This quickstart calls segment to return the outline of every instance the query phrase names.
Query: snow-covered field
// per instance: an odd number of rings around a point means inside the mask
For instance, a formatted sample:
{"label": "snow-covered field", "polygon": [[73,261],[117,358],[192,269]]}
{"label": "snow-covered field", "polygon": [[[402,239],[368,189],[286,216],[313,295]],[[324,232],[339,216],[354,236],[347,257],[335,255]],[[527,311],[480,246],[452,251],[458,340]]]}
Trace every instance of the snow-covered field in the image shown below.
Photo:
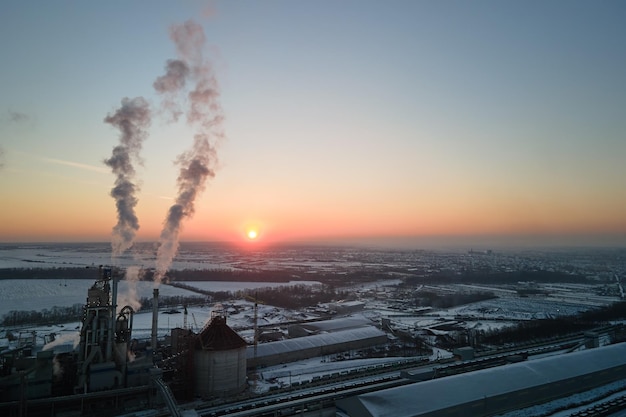
{"label": "snow-covered field", "polygon": [[[509,325],[519,321],[572,315],[585,310],[616,301],[620,298],[597,295],[592,285],[572,284],[542,284],[537,287],[544,290],[546,295],[520,297],[514,287],[482,284],[423,285],[413,291],[425,290],[444,294],[458,292],[491,292],[499,298],[463,305],[454,308],[426,311],[411,307],[406,303],[398,305],[398,294],[394,291],[403,280],[394,278],[376,282],[369,282],[338,289],[347,290],[366,305],[363,314],[377,324],[384,318],[390,319],[395,327],[407,329],[428,328],[435,334],[444,323],[455,323],[477,330],[487,330]],[[223,245],[198,243],[182,246],[172,267],[174,269],[213,268],[239,268],[264,266],[293,268],[298,274],[316,270],[365,266],[360,262],[355,262],[353,253],[288,248],[269,252],[243,252],[229,249]],[[12,311],[36,311],[85,303],[88,288],[93,284],[94,280],[0,280],[0,318]],[[103,243],[88,244],[0,244],[0,268],[66,267],[80,267],[103,264],[111,265],[110,245]],[[206,281],[182,282],[200,290],[236,292],[240,290],[287,285],[319,285],[317,281],[300,281],[285,283]],[[250,340],[253,315],[252,304],[238,301],[230,304],[227,312],[229,324]],[[152,297],[153,283],[140,281],[134,286],[123,280],[119,284],[118,304],[121,308],[135,299]],[[155,245],[139,244],[127,255],[115,260],[118,266],[135,265],[150,267],[154,261]],[[263,325],[307,318],[306,313],[286,311],[269,306],[259,305],[259,325]],[[182,326],[183,314],[162,314],[159,332],[165,335],[171,328]],[[189,324],[201,327],[210,316],[211,305],[202,309],[190,308]],[[148,331],[151,324],[150,313],[135,314],[135,332],[138,338]],[[199,295],[192,291],[167,285],[160,285],[161,297]],[[69,323],[58,329],[43,330],[63,332],[77,327],[79,323]],[[369,255],[358,259],[370,259]]]}
{"label": "snow-covered field", "polygon": [[[351,260],[349,255],[341,251],[337,252],[331,248],[310,250],[305,247],[281,247],[258,250],[217,243],[201,242],[182,242],[170,268],[174,270],[191,269],[205,270],[210,269],[229,269],[238,270],[257,269],[264,270],[287,269],[302,273],[321,271],[330,271],[360,269],[370,266],[368,259]],[[129,251],[118,257],[112,258],[110,243],[47,243],[37,244],[33,243],[13,244],[0,243],[0,268],[37,268],[82,267],[103,265],[124,267],[139,266],[149,269],[156,266],[157,243],[137,242]],[[378,266],[378,262],[372,261],[371,265]]]}
{"label": "snow-covered field", "polygon": [[570,316],[589,309],[587,305],[576,304],[560,301],[546,299],[535,297],[531,298],[509,297],[511,296],[493,299],[445,310],[439,313],[440,316],[447,316],[451,318],[458,316],[466,316],[475,318],[494,319],[514,319],[523,320],[540,319],[561,316]]}
{"label": "snow-covered field", "polygon": [[[10,311],[40,311],[54,307],[68,307],[77,304],[86,304],[87,290],[93,285],[95,280],[61,280],[39,279],[30,279],[28,280],[0,280],[0,318]],[[178,288],[167,285],[161,285],[160,292],[161,296],[195,295],[191,291]],[[151,297],[153,290],[153,282],[140,282],[135,283],[137,297]],[[129,283],[123,280],[119,282],[119,294],[121,298],[129,292]],[[119,304],[124,304],[122,299]]]}
{"label": "snow-covered field", "polygon": [[176,281],[177,283],[181,283],[206,291],[213,291],[217,292],[222,291],[236,292],[245,289],[252,289],[283,286],[306,285],[321,285],[321,283],[317,281],[300,281],[278,282],[241,282],[219,281]]}
{"label": "snow-covered field", "polygon": [[[125,267],[133,265],[149,268],[154,267],[155,263],[156,246],[148,243],[137,244],[127,253],[114,259],[111,255],[111,246],[107,243],[98,243],[34,244],[0,244],[0,268],[46,268],[69,267],[82,267],[104,265]],[[192,250],[180,251],[173,263],[172,269],[200,269],[227,268],[231,266],[220,254],[209,250],[203,251],[201,255]]]}
{"label": "snow-covered field", "polygon": [[[7,312],[13,309],[31,311],[38,311],[56,306],[71,306],[75,304],[85,304],[87,290],[94,282],[89,280],[68,280],[68,285],[50,280],[0,280],[0,311]],[[213,311],[219,309],[226,314],[229,325],[248,341],[253,342],[254,302],[240,300],[234,300],[231,302],[188,307],[187,326],[198,332],[210,319]],[[26,335],[36,331],[39,345],[44,343],[52,333],[67,343],[77,342],[81,324],[79,320],[68,323],[40,326],[24,326],[19,329],[10,329],[0,328],[0,343],[8,331],[21,331]],[[301,312],[282,309],[266,305],[258,305],[258,322],[260,326],[276,324],[296,320],[308,319],[314,317]],[[216,282],[185,282],[187,284],[216,291],[234,291],[250,288],[291,285],[287,283],[229,282],[214,281]],[[166,337],[174,327],[183,327],[185,319],[182,306],[178,308],[161,308],[159,313],[158,338]],[[150,337],[152,322],[152,311],[143,311],[133,315],[133,338],[146,339]],[[191,295],[199,296],[195,292],[166,285],[159,286],[160,296]],[[137,282],[137,293],[138,297],[152,297],[153,286],[152,282]],[[118,308],[123,307],[129,283],[121,281],[119,287]]]}
{"label": "snow-covered field", "polygon": [[[339,289],[349,291],[365,303],[365,309],[361,314],[376,323],[387,317],[397,329],[429,329],[436,335],[441,325],[452,324],[478,330],[486,330],[512,325],[517,321],[572,315],[585,310],[614,302],[618,298],[595,295],[592,286],[577,284],[543,284],[547,296],[520,297],[514,288],[494,285],[423,285],[425,290],[445,293],[483,291],[494,293],[498,298],[441,310],[397,307],[399,300],[394,288],[404,281],[395,278],[377,282],[370,282]],[[333,271],[343,268],[365,268],[370,264],[353,260],[339,252],[336,257],[323,257],[316,253],[286,251],[270,254],[229,252],[218,246],[189,245],[176,258],[171,269],[206,269],[289,268],[301,276],[309,272],[326,270]],[[25,245],[0,245],[0,268],[48,268],[105,265],[127,266],[136,265],[150,268],[154,263],[155,246],[147,244],[139,245],[134,251],[112,262],[108,243],[95,244]],[[88,289],[95,280],[32,280],[0,280],[0,318],[12,310],[36,311],[85,303]],[[287,386],[292,383],[309,381],[323,376],[405,359],[399,358],[354,359],[335,361],[328,357],[319,357],[260,369],[254,389],[260,392],[268,391],[271,386]],[[189,328],[197,332],[210,320],[214,310],[224,309],[228,324],[250,344],[254,339],[254,303],[243,300],[233,300],[220,305],[190,306],[186,317],[181,308],[162,308],[159,313],[158,338],[164,338],[174,328],[183,326],[185,319]],[[75,322],[10,330],[31,338],[34,331],[39,345],[49,342],[53,333],[56,341],[46,347],[64,350],[72,349],[78,342],[81,322]],[[206,281],[181,282],[204,291],[236,292],[241,290],[288,285],[320,285],[315,281],[298,281],[286,283]],[[279,327],[283,323],[315,317],[303,311],[292,311],[258,304],[258,324]],[[153,282],[139,282],[132,284],[122,280],[119,285],[118,306],[124,306],[129,298],[151,298],[154,286]],[[591,402],[586,393],[548,404],[507,414],[506,417],[549,414],[566,404]],[[133,315],[133,338],[148,339],[151,332],[152,314],[148,311]],[[198,296],[196,292],[164,284],[159,287],[160,296]],[[435,347],[432,359],[451,357],[450,352]],[[0,351],[8,342],[5,337],[8,329],[0,329]],[[609,391],[626,389],[626,383],[622,382],[604,389]]]}
{"label": "snow-covered field", "polygon": [[[0,318],[11,311],[40,311],[54,307],[66,307],[86,303],[87,290],[94,284],[94,280],[66,280],[31,279],[27,280],[0,280]],[[238,282],[216,281],[188,282],[182,281],[180,282],[196,288],[212,291],[224,291],[235,292],[239,290],[294,285],[316,285],[320,283],[314,281],[282,282]],[[119,283],[118,296],[118,305],[123,306],[129,302],[130,294],[134,290],[137,299],[152,297],[154,284],[150,282],[140,281],[132,284],[122,279]],[[167,285],[160,285],[159,290],[160,296],[198,296],[199,294],[189,290]]]}

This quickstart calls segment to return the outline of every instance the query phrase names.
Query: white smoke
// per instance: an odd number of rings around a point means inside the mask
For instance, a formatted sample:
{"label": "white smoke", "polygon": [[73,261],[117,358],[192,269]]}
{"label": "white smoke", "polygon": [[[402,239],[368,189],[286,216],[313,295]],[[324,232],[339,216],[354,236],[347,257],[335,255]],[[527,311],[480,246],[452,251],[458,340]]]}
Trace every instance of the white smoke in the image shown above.
{"label": "white smoke", "polygon": [[46,344],[42,349],[45,350],[52,350],[60,346],[67,345],[72,347],[71,350],[76,349],[80,341],[80,332],[75,332],[70,334],[64,334],[59,336],[57,335],[54,340]]}
{"label": "white smoke", "polygon": [[[215,175],[214,169],[217,159],[214,143],[224,136],[222,129],[223,113],[219,100],[220,94],[212,66],[203,56],[206,40],[202,26],[190,20],[182,24],[171,26],[170,37],[175,44],[178,57],[166,61],[164,74],[156,79],[153,84],[154,89],[162,97],[161,107],[169,116],[170,121],[177,121],[182,114],[186,114],[186,121],[195,131],[191,148],[177,157],[175,163],[180,168],[177,180],[178,192],[174,203],[168,210],[160,236],[154,278],[155,286],[160,285],[178,250],[179,240],[183,219],[193,217],[197,197],[205,188],[207,179]],[[135,171],[134,165],[141,162],[139,154],[151,120],[151,112],[147,103],[142,97],[133,99],[123,98],[120,109],[104,118],[106,122],[120,129],[120,144],[113,149],[112,157],[104,161],[117,177],[111,193],[116,202],[118,221],[113,229],[112,254],[113,261],[133,245],[139,223],[135,213],[137,186],[134,181]],[[137,271],[127,271],[126,278],[129,283],[129,294],[124,295],[124,302],[135,309],[139,304],[136,294]]]}
{"label": "white smoke", "polygon": [[127,290],[118,295],[117,312],[126,306],[130,306],[135,311],[139,311],[141,304],[137,288],[138,282],[143,278],[143,270],[138,266],[129,266],[126,270],[124,279],[127,284]]}
{"label": "white smoke", "polygon": [[[178,59],[166,61],[165,75],[158,78],[153,85],[156,91],[163,96],[162,107],[171,114],[173,120],[177,120],[181,113],[179,102],[189,103],[186,111],[187,121],[196,131],[191,149],[178,156],[176,163],[179,167],[178,184],[178,193],[174,203],[168,211],[160,237],[154,279],[156,287],[160,284],[178,251],[179,239],[183,220],[194,215],[196,198],[204,189],[208,178],[214,176],[214,166],[217,160],[216,151],[210,140],[223,138],[222,126],[223,114],[219,99],[219,88],[211,65],[203,56],[206,39],[201,25],[190,20],[181,25],[172,26],[170,36],[176,46]],[[186,90],[189,83],[193,83],[192,90]]]}
{"label": "white smoke", "polygon": [[145,99],[140,97],[132,99],[124,98],[120,108],[106,117],[104,121],[120,129],[120,143],[113,149],[111,157],[104,161],[106,165],[110,167],[116,176],[115,185],[111,192],[111,196],[115,199],[118,217],[118,223],[113,227],[112,242],[112,257],[116,258],[133,245],[136,233],[139,228],[139,223],[134,209],[137,203],[136,195],[138,188],[134,182],[135,170],[134,165],[141,162],[139,154],[147,134],[146,130],[151,120],[149,106]]}
{"label": "white smoke", "polygon": [[60,379],[63,375],[63,369],[56,355],[53,358],[53,363],[52,361],[53,369],[53,374],[56,378]]}

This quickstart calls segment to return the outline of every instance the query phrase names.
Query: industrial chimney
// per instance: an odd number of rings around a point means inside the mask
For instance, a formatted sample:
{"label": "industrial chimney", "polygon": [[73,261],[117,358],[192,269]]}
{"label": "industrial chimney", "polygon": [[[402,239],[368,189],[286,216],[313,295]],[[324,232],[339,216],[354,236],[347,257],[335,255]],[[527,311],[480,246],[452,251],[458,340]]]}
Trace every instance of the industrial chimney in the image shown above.
{"label": "industrial chimney", "polygon": [[158,318],[158,299],[159,291],[157,287],[153,291],[153,307],[152,330],[152,338],[151,343],[152,351],[156,353],[157,344],[157,340]]}

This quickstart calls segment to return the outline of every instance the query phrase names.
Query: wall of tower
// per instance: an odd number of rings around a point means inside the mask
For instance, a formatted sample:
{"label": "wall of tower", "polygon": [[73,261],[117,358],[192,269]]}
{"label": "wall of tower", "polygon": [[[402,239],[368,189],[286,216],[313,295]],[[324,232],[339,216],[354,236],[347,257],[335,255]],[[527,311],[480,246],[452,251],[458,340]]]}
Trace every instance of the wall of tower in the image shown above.
{"label": "wall of tower", "polygon": [[221,351],[200,350],[194,351],[194,359],[195,371],[194,378],[196,395],[205,398],[215,396],[220,396],[236,394],[244,390],[246,386],[246,347],[241,348]]}

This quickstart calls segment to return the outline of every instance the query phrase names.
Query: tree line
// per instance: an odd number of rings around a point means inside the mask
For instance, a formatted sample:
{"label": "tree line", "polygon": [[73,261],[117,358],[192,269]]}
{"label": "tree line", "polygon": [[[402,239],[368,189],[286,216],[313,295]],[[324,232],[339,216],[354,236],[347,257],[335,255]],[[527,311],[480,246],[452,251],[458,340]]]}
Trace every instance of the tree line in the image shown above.
{"label": "tree line", "polygon": [[458,293],[441,295],[434,292],[426,291],[419,291],[414,294],[414,302],[416,306],[430,306],[434,308],[448,308],[471,303],[497,298],[493,293],[489,292],[467,293],[469,294]]}
{"label": "tree line", "polygon": [[406,285],[416,286],[424,284],[470,283],[499,284],[515,284],[519,282],[568,283],[584,283],[589,281],[586,276],[558,271],[536,270],[522,270],[505,272],[486,270],[467,270],[460,273],[444,272],[438,272],[425,275],[406,276],[405,281]]}
{"label": "tree line", "polygon": [[603,325],[607,325],[615,321],[620,321],[626,319],[626,302],[618,302],[600,309],[583,312],[573,316],[553,318],[520,322],[515,326],[492,330],[481,333],[480,338],[481,343],[495,345],[500,345],[508,343],[517,343],[534,340],[547,339],[556,336],[563,336],[571,334],[583,332]]}
{"label": "tree line", "polygon": [[[182,283],[174,283],[177,287],[189,289],[201,294],[194,296],[159,296],[159,308],[180,308],[184,306],[202,306],[214,303],[237,299],[243,299],[282,308],[295,309],[303,308],[329,302],[348,297],[348,292],[338,292],[331,286],[314,287],[307,285],[298,285],[260,288],[255,290],[241,290],[233,292],[227,291],[209,291],[198,289]],[[2,326],[12,327],[27,325],[48,325],[80,321],[85,307],[81,304],[76,304],[70,307],[61,307],[57,306],[39,311],[11,311],[5,314],[0,322]],[[139,301],[141,306],[136,312],[151,310],[153,305],[153,297],[142,297]]]}
{"label": "tree line", "polygon": [[320,287],[314,287],[307,285],[293,285],[291,286],[286,286],[239,291],[236,295],[240,298],[245,298],[251,301],[256,301],[260,303],[288,309],[299,309],[307,307],[315,306],[322,303],[326,303],[346,298],[350,295],[343,291],[337,292],[334,287],[325,285]]}
{"label": "tree line", "polygon": [[[390,278],[387,274],[368,271],[355,271],[346,273],[319,272],[302,274],[289,270],[244,270],[215,268],[217,269],[194,269],[172,270],[167,272],[165,280],[169,283],[180,281],[223,281],[246,282],[273,282],[308,281],[313,280],[334,285],[346,285],[356,282],[364,282]],[[26,268],[0,268],[0,280],[13,279],[86,279],[95,280],[99,277],[98,266],[85,267]],[[145,268],[142,272],[140,279],[144,281],[153,281],[154,270]]]}
{"label": "tree line", "polygon": [[[13,310],[3,315],[0,321],[0,325],[7,327],[12,327],[28,325],[50,325],[81,321],[84,311],[84,304],[73,304],[75,305],[65,307],[55,306],[48,309],[24,311]],[[159,308],[169,308],[180,307],[186,305],[206,305],[208,301],[207,297],[199,296],[159,296]],[[136,312],[152,309],[153,298],[143,297],[139,301],[141,306]]]}
{"label": "tree line", "polygon": [[7,327],[11,327],[27,325],[47,325],[77,321],[82,317],[84,305],[80,304],[74,304],[73,306],[65,307],[55,306],[49,309],[44,309],[40,311],[10,311],[3,316],[0,325]]}

